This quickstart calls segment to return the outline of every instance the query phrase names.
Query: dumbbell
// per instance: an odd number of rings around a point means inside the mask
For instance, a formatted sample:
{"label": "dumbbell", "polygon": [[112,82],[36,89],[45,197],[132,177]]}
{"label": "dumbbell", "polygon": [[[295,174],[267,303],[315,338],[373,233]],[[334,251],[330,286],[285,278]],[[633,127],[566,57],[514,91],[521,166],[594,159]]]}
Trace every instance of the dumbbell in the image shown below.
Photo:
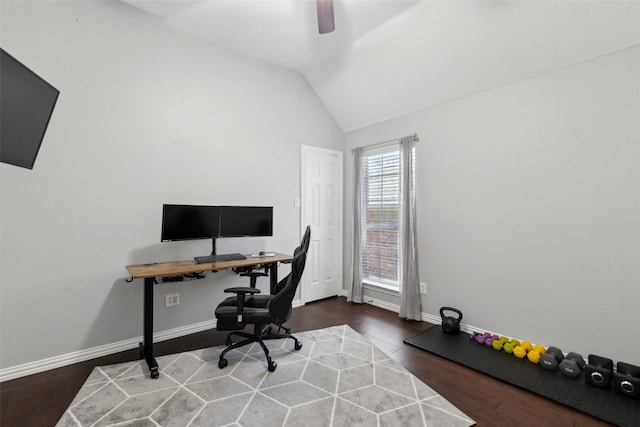
{"label": "dumbbell", "polygon": [[555,370],[558,365],[564,358],[562,351],[558,347],[550,346],[545,352],[545,353],[540,356],[539,362],[540,366],[546,369],[551,370]]}
{"label": "dumbbell", "polygon": [[570,351],[560,363],[559,367],[562,373],[568,376],[573,377],[577,377],[581,372],[585,365],[585,362],[581,355]]}
{"label": "dumbbell", "polygon": [[484,333],[478,333],[475,338],[475,341],[479,343],[483,343],[485,338],[486,338],[486,332]]}
{"label": "dumbbell", "polygon": [[476,340],[479,336],[482,336],[482,334],[481,332],[473,331],[469,338],[472,340]]}
{"label": "dumbbell", "polygon": [[533,346],[533,348],[527,353],[527,357],[530,362],[536,364],[538,364],[540,360],[541,355],[545,353],[545,351],[544,347],[538,344],[538,345]]}
{"label": "dumbbell", "polygon": [[616,371],[613,375],[613,388],[616,393],[629,397],[640,400],[640,367],[622,362],[617,362],[616,367]]}
{"label": "dumbbell", "polygon": [[591,354],[588,357],[588,362],[585,368],[585,380],[586,384],[600,388],[606,389],[610,389],[612,382],[613,362],[611,359]]}
{"label": "dumbbell", "polygon": [[512,354],[514,348],[520,345],[520,341],[516,339],[511,339],[511,340],[503,345],[503,351],[504,351],[509,354]]}
{"label": "dumbbell", "polygon": [[484,343],[487,346],[492,346],[492,343],[500,338],[497,335],[493,334],[492,333],[489,337],[485,338]]}
{"label": "dumbbell", "polygon": [[495,350],[502,350],[504,344],[508,342],[509,340],[510,339],[505,336],[502,336],[498,339],[493,341],[492,344],[492,348]]}
{"label": "dumbbell", "polygon": [[541,344],[537,344],[533,346],[532,351],[536,351],[541,354],[545,353],[545,349],[544,346],[540,345]]}
{"label": "dumbbell", "polygon": [[494,339],[498,339],[498,336],[494,334],[488,333],[490,332],[486,332],[482,334],[478,333],[475,336],[475,340],[480,344],[484,344],[488,346],[491,346],[492,342]]}
{"label": "dumbbell", "polygon": [[484,344],[486,339],[488,339],[492,336],[490,333],[486,332],[485,333],[477,335],[475,339],[479,344]]}
{"label": "dumbbell", "polygon": [[527,341],[524,341],[519,345],[515,347],[514,346],[513,353],[516,357],[521,359],[525,357],[527,354],[532,348],[531,344]]}

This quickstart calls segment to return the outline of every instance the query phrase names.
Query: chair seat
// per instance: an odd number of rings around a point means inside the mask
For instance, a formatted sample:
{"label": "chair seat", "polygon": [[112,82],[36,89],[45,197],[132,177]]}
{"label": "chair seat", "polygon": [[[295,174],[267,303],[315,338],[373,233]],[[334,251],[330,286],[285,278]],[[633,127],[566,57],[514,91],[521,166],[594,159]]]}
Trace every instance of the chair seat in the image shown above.
{"label": "chair seat", "polygon": [[[269,302],[273,297],[273,295],[253,295],[246,297],[244,303],[245,307],[267,308]],[[218,306],[230,306],[237,307],[237,297],[233,296],[234,297],[229,297],[222,301]]]}
{"label": "chair seat", "polygon": [[238,315],[236,306],[218,306],[215,311],[218,325],[223,325],[227,327],[231,327],[235,325],[235,330],[244,328],[248,324],[260,324],[265,325],[277,321],[270,313],[268,308],[253,307],[245,306],[242,315],[242,320],[240,323],[237,318]]}

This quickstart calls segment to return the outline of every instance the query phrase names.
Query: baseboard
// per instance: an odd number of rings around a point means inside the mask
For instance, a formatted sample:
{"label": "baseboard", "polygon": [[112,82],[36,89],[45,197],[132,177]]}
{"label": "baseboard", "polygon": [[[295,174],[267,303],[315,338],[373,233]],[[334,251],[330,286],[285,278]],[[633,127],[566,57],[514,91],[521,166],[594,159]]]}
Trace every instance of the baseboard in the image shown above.
{"label": "baseboard", "polygon": [[[130,350],[138,347],[143,338],[141,336],[133,338],[62,355],[3,369],[0,369],[0,382],[7,381],[42,372],[109,355],[123,351]],[[216,319],[212,320],[154,333],[154,342],[159,342],[184,336],[186,335],[216,328]],[[291,305],[295,308],[303,305],[301,300],[295,300]]]}
{"label": "baseboard", "polygon": [[[382,300],[370,297],[365,295],[364,302],[384,309],[398,313],[400,312],[400,305],[392,303]],[[421,320],[427,322],[434,324],[440,324],[442,319],[438,316],[434,316],[424,312],[421,312]]]}
{"label": "baseboard", "polygon": [[400,309],[399,305],[382,300],[378,299],[365,295],[363,298],[363,302],[386,310],[394,312],[399,313]]}
{"label": "baseboard", "polygon": [[[7,381],[57,368],[132,349],[137,348],[142,340],[142,336],[62,355],[3,369],[0,370],[0,382]],[[216,319],[154,333],[154,342],[159,342],[211,329],[216,329]],[[400,309],[399,305],[367,296],[364,302],[389,311],[399,313]],[[422,312],[421,316],[423,321],[433,324],[441,324],[441,317]],[[490,332],[461,323],[461,330],[468,333],[472,331],[485,332]],[[292,302],[293,308],[303,306],[302,301],[298,299]],[[347,296],[346,291],[342,291],[339,296]]]}
{"label": "baseboard", "polygon": [[[391,303],[386,301],[366,296],[363,302],[378,307],[391,311],[398,313],[400,312],[400,308],[398,304]],[[421,320],[435,325],[440,325],[442,321],[441,317],[438,315],[433,315],[422,311],[421,316]],[[461,322],[461,331],[469,334],[476,331],[482,333],[488,332],[493,333],[495,332],[484,330]],[[500,335],[498,332],[496,335]]]}
{"label": "baseboard", "polygon": [[[142,340],[142,336],[133,338],[113,343],[61,355],[0,370],[0,382],[8,381],[14,379],[81,362],[131,349],[137,348]],[[215,329],[216,325],[216,319],[212,320],[154,333],[154,342],[159,342],[211,329]]]}

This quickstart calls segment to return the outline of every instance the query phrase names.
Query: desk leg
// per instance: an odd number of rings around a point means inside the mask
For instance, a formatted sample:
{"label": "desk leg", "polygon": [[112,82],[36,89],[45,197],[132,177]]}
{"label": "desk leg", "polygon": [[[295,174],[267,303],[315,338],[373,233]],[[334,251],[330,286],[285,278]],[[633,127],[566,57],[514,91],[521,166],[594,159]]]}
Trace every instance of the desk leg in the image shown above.
{"label": "desk leg", "polygon": [[270,294],[273,295],[275,291],[276,286],[278,282],[277,267],[277,262],[275,262],[268,265],[269,276],[270,280]]}
{"label": "desk leg", "polygon": [[153,323],[154,283],[154,278],[144,278],[144,322],[143,326],[144,330],[143,335],[143,343],[141,343],[142,356],[146,359],[150,372],[150,376],[155,379],[159,377],[159,369],[153,353]]}

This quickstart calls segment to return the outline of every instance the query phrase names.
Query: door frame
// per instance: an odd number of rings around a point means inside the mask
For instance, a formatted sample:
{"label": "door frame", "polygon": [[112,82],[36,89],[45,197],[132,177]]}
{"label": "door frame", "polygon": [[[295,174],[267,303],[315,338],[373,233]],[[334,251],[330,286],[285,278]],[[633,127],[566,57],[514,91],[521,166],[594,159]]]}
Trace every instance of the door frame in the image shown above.
{"label": "door frame", "polygon": [[[344,163],[344,152],[320,147],[301,144],[300,170],[301,176],[301,193],[300,235],[303,234],[312,217],[312,213],[306,211],[304,200],[307,195],[305,194],[307,181],[306,174],[305,159],[308,152],[320,153],[334,155],[338,156],[338,162],[340,181],[338,188],[339,192],[338,197],[334,198],[338,204],[338,213],[337,217],[339,222],[338,241],[337,267],[338,271],[338,286],[337,293],[339,296],[344,289],[343,276],[343,267],[344,263],[343,254],[344,230]],[[303,273],[301,284],[300,301],[303,306],[307,301],[306,297],[307,283],[307,274]]]}

